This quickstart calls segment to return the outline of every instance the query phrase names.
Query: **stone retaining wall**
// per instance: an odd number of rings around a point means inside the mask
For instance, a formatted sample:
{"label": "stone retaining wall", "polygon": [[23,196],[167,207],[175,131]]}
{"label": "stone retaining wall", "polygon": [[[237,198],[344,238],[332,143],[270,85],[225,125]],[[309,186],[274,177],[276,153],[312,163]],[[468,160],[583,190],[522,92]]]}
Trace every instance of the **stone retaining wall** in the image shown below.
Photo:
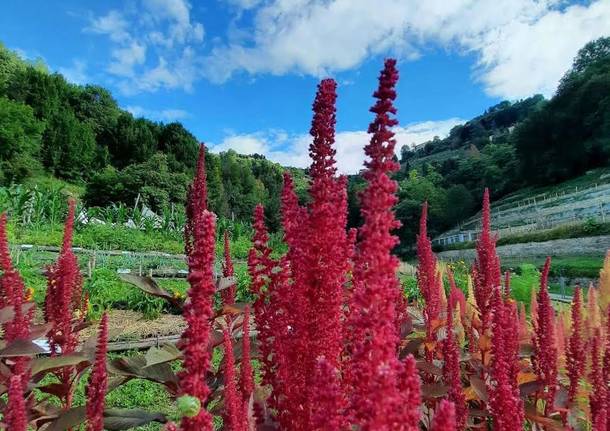
{"label": "stone retaining wall", "polygon": [[[566,239],[505,245],[497,247],[497,252],[500,258],[541,257],[549,256],[554,257],[573,255],[604,256],[607,250],[610,250],[610,235],[590,237]],[[466,249],[464,250],[454,250],[444,251],[437,254],[439,258],[446,260],[473,260],[475,255],[475,249]]]}

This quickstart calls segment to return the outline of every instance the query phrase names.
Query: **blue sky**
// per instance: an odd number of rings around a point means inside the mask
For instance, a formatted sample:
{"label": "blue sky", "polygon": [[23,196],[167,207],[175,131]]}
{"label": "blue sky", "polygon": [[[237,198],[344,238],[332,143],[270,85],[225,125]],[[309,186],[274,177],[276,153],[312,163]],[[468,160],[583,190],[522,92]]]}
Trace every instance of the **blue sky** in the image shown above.
{"label": "blue sky", "polygon": [[572,2],[561,0],[142,0],[111,1],[5,0],[0,18],[0,41],[29,58],[41,57],[51,69],[64,73],[72,82],[101,84],[111,90],[121,106],[137,115],[163,121],[179,120],[217,152],[231,147],[243,153],[258,152],[285,164],[306,166],[310,108],[318,79],[331,75],[339,84],[337,143],[341,170],[355,172],[362,163],[371,96],[384,56],[399,58],[401,78],[398,88],[398,145],[415,143],[446,134],[452,126],[474,116],[502,99],[517,99],[540,93],[550,96],[579,48],[588,41],[610,33],[610,0]]}

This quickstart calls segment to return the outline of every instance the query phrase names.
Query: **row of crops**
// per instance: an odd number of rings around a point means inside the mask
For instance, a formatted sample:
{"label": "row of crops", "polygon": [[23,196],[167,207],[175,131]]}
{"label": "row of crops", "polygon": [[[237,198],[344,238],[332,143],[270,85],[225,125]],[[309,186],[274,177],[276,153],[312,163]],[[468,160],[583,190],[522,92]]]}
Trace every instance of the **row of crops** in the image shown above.
{"label": "row of crops", "polygon": [[[57,225],[62,223],[67,209],[67,199],[66,192],[60,188],[29,187],[19,184],[0,188],[0,212],[6,212],[13,221],[23,226]],[[186,220],[185,212],[183,207],[174,205],[164,208],[158,213],[152,211],[137,198],[133,206],[128,206],[122,203],[114,204],[107,207],[92,207],[86,208],[81,204],[77,204],[77,223],[84,224],[102,224],[119,225],[149,231],[155,230],[181,234]],[[217,221],[220,231],[229,230],[236,237],[251,235],[251,224],[224,218]]]}

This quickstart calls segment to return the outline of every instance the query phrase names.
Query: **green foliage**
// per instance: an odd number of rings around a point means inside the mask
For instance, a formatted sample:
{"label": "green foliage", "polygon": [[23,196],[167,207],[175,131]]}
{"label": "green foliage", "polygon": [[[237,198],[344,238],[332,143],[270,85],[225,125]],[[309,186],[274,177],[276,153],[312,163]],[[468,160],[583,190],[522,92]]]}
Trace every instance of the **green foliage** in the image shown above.
{"label": "green foliage", "polygon": [[38,171],[40,165],[37,159],[37,155],[40,150],[41,134],[45,125],[34,117],[32,109],[26,105],[12,101],[4,97],[0,97],[0,170],[4,173],[0,183],[18,182]]}
{"label": "green foliage", "polygon": [[610,156],[610,147],[608,143],[610,131],[610,38],[606,37],[587,44],[576,57],[573,68],[564,77],[556,95],[539,111],[526,120],[518,129],[516,135],[516,147],[521,163],[520,173],[525,179],[535,183],[548,184],[580,174],[593,167],[607,164]]}
{"label": "green foliage", "polygon": [[421,292],[418,287],[417,280],[415,276],[404,276],[400,279],[402,287],[405,296],[410,300],[421,300]]}
{"label": "green foliage", "polygon": [[603,262],[603,257],[587,256],[576,256],[567,258],[561,257],[553,259],[550,275],[553,277],[577,278],[581,277],[592,278],[598,278]]}
{"label": "green foliage", "polygon": [[[134,117],[131,113],[122,110],[107,89],[93,85],[79,86],[68,83],[61,75],[49,73],[45,66],[29,64],[14,53],[0,45],[0,183],[21,182],[33,175],[38,176],[42,166],[50,175],[77,183],[86,182],[85,202],[90,206],[106,207],[112,204],[134,205],[137,198],[155,211],[162,212],[173,205],[183,206],[186,196],[186,189],[196,162],[199,146],[195,137],[178,122],[165,124]],[[206,153],[210,206],[219,216],[249,221],[255,204],[265,204],[268,224],[272,231],[280,229],[279,210],[283,168],[259,155],[245,156],[230,151],[219,155]],[[302,171],[293,170],[298,188],[304,184],[304,176]]]}
{"label": "green foliage", "polygon": [[531,299],[531,290],[538,288],[540,273],[535,265],[525,263],[527,264],[522,264],[517,268],[516,272],[511,275],[511,296],[516,300],[525,303],[528,307]]}
{"label": "green foliage", "polygon": [[[427,201],[429,205],[429,223],[434,226],[446,226],[446,220],[447,192],[442,188],[441,183],[442,178],[432,167],[428,167],[425,174],[421,174],[416,170],[412,170],[407,177],[399,183],[399,202],[395,209],[397,218],[402,224],[399,233],[401,240],[401,247],[405,247],[414,242],[417,231],[419,227],[419,219],[423,202]],[[435,232],[433,228],[430,233],[434,235]],[[400,250],[404,253],[407,250]]]}
{"label": "green foliage", "polygon": [[101,268],[96,270],[91,278],[86,280],[85,287],[85,291],[89,294],[89,298],[92,316],[95,318],[101,316],[104,310],[117,309],[126,309],[141,312],[145,318],[152,319],[156,318],[164,311],[168,311],[166,302],[161,299],[152,297],[143,293],[143,292],[120,280],[116,272],[109,269]]}
{"label": "green foliage", "polygon": [[42,152],[43,164],[58,177],[72,180],[85,179],[89,176],[96,152],[95,143],[95,135],[90,126],[78,120],[72,112],[69,111],[54,115],[47,120],[47,127],[43,135]]}
{"label": "green foliage", "polygon": [[155,126],[151,123],[143,119],[139,119],[135,120],[130,113],[121,113],[116,122],[114,128],[108,130],[106,143],[114,165],[121,168],[133,163],[140,163],[146,161],[154,154],[157,149],[157,138],[155,135]]}

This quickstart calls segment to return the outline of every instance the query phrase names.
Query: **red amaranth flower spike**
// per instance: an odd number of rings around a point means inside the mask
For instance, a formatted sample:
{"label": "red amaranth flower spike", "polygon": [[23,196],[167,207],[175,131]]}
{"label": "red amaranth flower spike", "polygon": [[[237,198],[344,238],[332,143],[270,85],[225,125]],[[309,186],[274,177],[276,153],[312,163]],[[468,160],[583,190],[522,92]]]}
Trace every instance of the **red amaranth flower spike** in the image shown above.
{"label": "red amaranth flower spike", "polygon": [[244,426],[242,406],[243,404],[237,392],[237,384],[235,372],[235,360],[233,352],[233,348],[231,338],[229,332],[225,329],[223,333],[224,359],[223,358],[224,374],[224,426],[227,431],[242,431]]}
{"label": "red amaranth flower spike", "polygon": [[242,345],[242,357],[240,373],[240,389],[245,400],[249,400],[254,391],[253,371],[251,362],[250,341],[250,307],[247,306],[244,313]]}
{"label": "red amaranth flower spike", "polygon": [[309,264],[310,256],[309,249],[309,215],[307,209],[299,205],[292,178],[288,173],[284,173],[284,182],[282,192],[282,223],[284,231],[284,240],[288,246],[286,257],[292,277],[292,287],[287,290],[285,299],[287,306],[286,313],[292,336],[287,338],[285,347],[286,357],[286,369],[290,370],[286,378],[285,398],[287,403],[284,410],[280,416],[280,422],[283,428],[299,427],[307,419],[301,406],[306,403],[306,392],[307,366],[302,359],[310,355],[309,336],[309,300],[307,292]]}
{"label": "red amaranth flower spike", "polygon": [[[606,344],[604,350],[604,366],[603,371],[604,377],[604,381],[610,382],[610,305],[608,305],[608,310],[606,318]],[[610,387],[608,390],[608,407],[610,410]],[[610,416],[607,421],[610,422]]]}
{"label": "red amaranth flower spike", "polygon": [[[0,268],[5,274],[11,272],[13,268],[7,235],[7,216],[5,212],[0,215]],[[0,294],[0,308],[11,305],[13,300],[13,283],[5,281],[1,281],[0,286],[1,289]]]}
{"label": "red amaranth flower spike", "polygon": [[346,419],[344,412],[346,405],[340,381],[338,370],[334,367],[323,357],[318,358],[314,372],[314,377],[318,382],[317,386],[318,390],[313,394],[312,405],[312,425],[311,430],[320,431],[334,431],[346,429]]}
{"label": "red amaranth flower spike", "polygon": [[[437,271],[437,267],[436,258],[432,251],[432,245],[427,233],[427,224],[428,202],[423,203],[420,221],[420,231],[417,237],[417,255],[418,259],[417,276],[418,286],[421,292],[425,302],[423,312],[426,331],[426,340],[427,344],[434,344],[436,340],[436,336],[433,330],[433,323],[439,319],[441,303],[440,292],[441,284],[440,275]],[[426,358],[428,362],[432,362],[434,352],[426,347]]]}
{"label": "red amaranth flower spike", "polygon": [[195,226],[198,222],[204,210],[207,210],[207,187],[205,163],[205,145],[202,143],[199,148],[199,152],[194,179],[187,191],[187,197],[186,212],[187,220],[184,228],[185,248],[185,252],[187,256],[191,254],[195,239],[194,234]]}
{"label": "red amaranth flower spike", "polygon": [[517,312],[514,303],[504,301],[500,286],[495,286],[491,306],[494,310],[492,322],[492,347],[491,351],[492,355],[491,383],[489,387],[490,397],[488,406],[493,418],[494,430],[503,431],[513,431],[523,429],[524,417],[524,409],[517,382],[518,362],[518,331]]}
{"label": "red amaranth flower spike", "polygon": [[259,295],[257,301],[262,301],[264,297],[263,293],[263,289],[268,282],[271,276],[271,271],[274,265],[274,263],[270,256],[272,251],[267,245],[269,238],[264,217],[264,209],[262,205],[258,204],[254,210],[253,220],[254,236],[252,241],[253,245],[249,253],[248,260],[248,266],[251,278],[252,278],[250,288],[255,295]]}
{"label": "red amaranth flower spike", "polygon": [[591,343],[591,371],[589,377],[589,381],[592,387],[589,397],[592,421],[592,431],[606,431],[607,423],[607,396],[608,388],[607,383],[604,379],[601,361],[601,341],[600,328],[595,328]]}
{"label": "red amaranth flower spike", "polygon": [[[196,397],[200,400],[201,405],[205,407],[210,391],[206,383],[206,376],[211,364],[209,347],[210,339],[210,320],[213,316],[212,304],[215,291],[214,272],[215,246],[215,222],[216,218],[214,214],[200,207],[191,206],[197,211],[190,216],[195,222],[192,227],[193,244],[188,260],[189,273],[188,280],[190,287],[188,294],[190,299],[182,310],[187,326],[182,335],[180,343],[184,354],[184,369],[179,373],[180,385],[180,394]],[[183,417],[181,424],[182,431],[211,431],[213,427],[211,414],[202,407],[199,413],[193,418]],[[201,196],[196,193],[190,196],[195,201],[201,201]],[[202,191],[201,186],[190,189]]]}
{"label": "red amaranth flower spike", "polygon": [[66,354],[74,352],[78,344],[78,338],[73,323],[84,320],[84,316],[79,316],[75,319],[75,312],[82,309],[82,289],[83,281],[78,264],[78,260],[72,249],[72,245],[75,211],[75,201],[70,198],[64,229],[64,234],[61,252],[55,264],[49,268],[47,273],[48,285],[44,306],[46,322],[52,322],[52,328],[48,335],[52,354]]}
{"label": "red amaranth flower spike", "polygon": [[447,272],[450,288],[449,299],[451,303],[451,307],[455,308],[458,304],[460,308],[460,319],[464,320],[466,313],[467,306],[466,302],[466,298],[463,291],[457,287],[452,269],[448,269]]}
{"label": "red amaranth flower spike", "polygon": [[393,102],[396,96],[395,87],[398,77],[395,60],[388,59],[380,75],[379,89],[373,94],[377,100],[371,111],[377,115],[368,130],[372,134],[370,143],[364,148],[367,158],[363,175],[368,184],[361,196],[361,211],[364,221],[359,231],[360,240],[354,259],[353,292],[351,296],[348,328],[350,357],[346,372],[346,383],[350,390],[350,417],[354,419],[352,424],[363,431],[391,429],[418,430],[419,414],[419,388],[411,388],[413,381],[419,382],[412,360],[402,364],[397,357],[399,338],[397,321],[399,313],[396,304],[401,302],[402,294],[396,274],[399,260],[390,253],[398,241],[391,231],[399,226],[392,209],[396,202],[397,183],[389,177],[400,167],[395,160],[394,149],[396,143],[391,127],[397,124]]}
{"label": "red amaranth flower spike", "polygon": [[105,398],[107,390],[108,377],[106,366],[106,360],[108,337],[108,314],[104,313],[100,322],[98,339],[93,369],[89,381],[86,391],[87,397],[86,413],[87,417],[87,431],[103,431],[104,423],[104,418]]}
{"label": "red amaranth flower spike", "polygon": [[[13,318],[9,321],[2,325],[4,332],[4,340],[9,343],[18,340],[25,340],[29,339],[30,333],[30,329],[33,317],[33,308],[28,312],[24,312],[24,304],[28,302],[24,296],[25,287],[24,282],[20,274],[13,266],[8,243],[6,230],[7,220],[6,214],[0,215],[0,269],[2,273],[0,276],[0,308],[12,305],[14,312]],[[12,358],[14,363],[10,366],[12,374],[21,375],[23,385],[26,386],[29,379],[29,369],[30,358],[26,356]]]}
{"label": "red amaranth flower spike", "polygon": [[443,343],[443,356],[444,360],[443,373],[443,377],[445,384],[449,387],[448,394],[448,398],[455,406],[455,422],[454,427],[459,430],[464,430],[468,413],[464,394],[461,381],[460,356],[460,351],[455,339],[453,331],[453,305],[451,300],[448,301],[447,316],[446,337]]}
{"label": "red amaranth flower spike", "polygon": [[584,374],[585,369],[586,355],[585,344],[583,338],[582,303],[582,296],[580,288],[576,288],[574,292],[571,309],[571,334],[568,341],[567,352],[567,370],[569,381],[568,399],[570,403],[573,402],[577,393],[580,380]]}
{"label": "red amaranth flower spike", "polygon": [[[224,260],[222,266],[223,277],[234,277],[234,269],[232,260],[231,256],[229,236],[227,231],[225,229],[224,236]],[[223,302],[226,305],[234,305],[236,298],[236,285],[232,284],[231,286],[226,289],[222,292]]]}
{"label": "red amaranth flower spike", "polygon": [[242,328],[242,357],[240,369],[240,375],[239,384],[242,400],[244,420],[248,422],[246,429],[251,429],[249,425],[254,425],[249,423],[251,421],[255,421],[253,410],[254,376],[251,360],[250,325],[250,307],[246,306],[244,313],[244,318]]}
{"label": "red amaranth flower spike", "polygon": [[453,403],[446,400],[442,400],[439,405],[434,415],[431,427],[431,431],[454,431],[460,429],[456,424],[456,411],[455,407]]}
{"label": "red amaranth flower spike", "polygon": [[21,376],[17,375],[13,375],[10,379],[10,382],[8,390],[8,404],[6,408],[4,421],[7,426],[7,430],[14,431],[27,431],[27,418],[25,397],[22,382]]}
{"label": "red amaranth flower spike", "polygon": [[554,321],[554,313],[548,291],[548,276],[551,262],[550,257],[547,257],[540,279],[540,289],[537,296],[538,310],[533,343],[534,347],[533,365],[536,373],[544,383],[546,390],[543,395],[547,401],[546,408],[547,415],[552,410],[554,397],[557,387],[557,352]]}
{"label": "red amaranth flower spike", "polygon": [[268,402],[270,406],[284,416],[279,418],[280,423],[286,423],[286,412],[293,405],[291,396],[287,393],[286,378],[286,355],[287,347],[286,338],[287,325],[285,321],[287,317],[285,301],[288,288],[289,274],[288,264],[285,258],[278,262],[274,261],[270,256],[271,250],[268,245],[268,234],[264,219],[264,208],[258,204],[254,212],[254,231],[253,244],[248,257],[248,268],[251,278],[250,288],[256,296],[254,307],[258,344],[262,366],[262,386],[271,386],[272,392]]}
{"label": "red amaranth flower spike", "polygon": [[[335,160],[336,82],[331,79],[325,79],[320,82],[313,106],[313,118],[310,132],[312,139],[309,152],[312,162],[309,171],[311,177],[309,191],[311,200],[307,208],[308,212],[307,220],[309,225],[307,241],[302,243],[307,261],[305,278],[301,287],[305,289],[307,303],[305,320],[307,325],[304,332],[296,335],[307,340],[302,373],[305,377],[305,394],[307,398],[306,405],[311,405],[316,393],[327,389],[317,385],[324,383],[313,378],[318,358],[323,356],[333,368],[338,368],[343,344],[343,329],[342,325],[344,290],[349,262],[348,257],[351,253],[346,230],[347,220],[347,181],[345,177],[337,177]],[[300,425],[309,428],[310,419],[306,408],[304,412],[304,422]],[[330,416],[334,416],[338,412],[326,412]]]}
{"label": "red amaranth flower spike", "polygon": [[484,333],[490,326],[491,322],[492,310],[491,306],[493,293],[493,288],[501,286],[501,276],[499,259],[496,253],[495,246],[496,241],[491,232],[491,216],[489,190],[486,188],[484,193],[482,215],[482,229],[477,244],[477,256],[475,260],[473,275],[474,291],[476,300],[480,313],[482,326],[481,333]]}

